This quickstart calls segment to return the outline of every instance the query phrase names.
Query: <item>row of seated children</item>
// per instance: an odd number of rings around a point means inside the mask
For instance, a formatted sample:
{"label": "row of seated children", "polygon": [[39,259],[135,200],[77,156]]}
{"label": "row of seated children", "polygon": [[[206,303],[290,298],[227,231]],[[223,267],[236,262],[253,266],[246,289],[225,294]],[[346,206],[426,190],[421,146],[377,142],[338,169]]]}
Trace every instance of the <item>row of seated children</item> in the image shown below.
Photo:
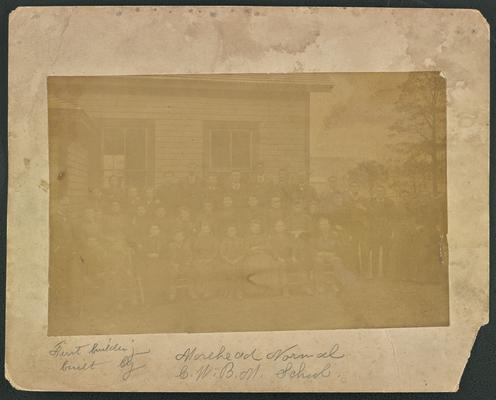
{"label": "row of seated children", "polygon": [[[275,222],[281,220],[285,222],[287,230],[297,237],[300,232],[313,232],[317,225],[318,218],[323,215],[313,206],[308,207],[300,200],[295,200],[290,209],[284,208],[278,196],[272,197],[270,207],[266,208],[259,207],[256,196],[249,196],[246,208],[234,208],[232,200],[229,196],[225,196],[221,208],[215,209],[210,200],[205,200],[201,209],[194,213],[186,207],[180,207],[177,212],[173,213],[161,206],[153,207],[139,204],[135,210],[123,210],[119,202],[113,202],[110,209],[107,213],[103,213],[91,206],[86,208],[82,217],[77,223],[76,234],[84,239],[89,236],[111,237],[117,235],[125,235],[130,242],[139,243],[148,233],[150,225],[157,225],[163,237],[170,239],[174,231],[183,231],[187,238],[197,233],[202,222],[208,223],[214,236],[219,237],[223,236],[227,227],[232,226],[236,227],[239,235],[243,235],[247,233],[249,222],[255,219],[260,222],[262,230],[269,231],[274,227]],[[327,214],[335,224],[339,222],[339,218]]]}
{"label": "row of seated children", "polygon": [[[339,283],[333,272],[334,267],[340,262],[336,254],[338,244],[336,235],[327,219],[323,218],[319,222],[318,234],[311,236],[307,233],[302,233],[297,237],[289,233],[283,220],[276,221],[272,229],[267,233],[263,231],[261,222],[256,219],[250,221],[246,234],[241,237],[236,226],[228,224],[222,237],[215,236],[208,222],[203,221],[197,234],[188,237],[183,230],[176,230],[169,239],[164,236],[157,224],[151,224],[148,233],[140,243],[133,243],[129,249],[132,273],[139,287],[141,302],[148,305],[163,303],[165,299],[174,300],[180,294],[185,294],[191,299],[224,296],[241,298],[245,295],[265,293],[277,293],[287,295],[294,289],[310,294],[327,290],[339,290]],[[109,276],[105,281],[111,283],[120,281]],[[123,275],[122,271],[114,270],[110,273]],[[105,252],[104,247],[100,245],[100,250]]]}
{"label": "row of seated children", "polygon": [[[281,220],[277,221],[269,235],[263,232],[260,221],[255,219],[250,222],[248,231],[243,238],[238,235],[237,226],[227,226],[225,236],[219,241],[213,234],[210,226],[207,222],[203,222],[197,235],[189,240],[182,230],[174,232],[171,242],[166,244],[160,236],[160,228],[156,225],[151,226],[147,243],[136,251],[137,265],[142,264],[148,276],[143,278],[150,293],[157,293],[163,285],[153,288],[157,281],[157,276],[163,276],[168,283],[169,297],[173,301],[179,288],[187,289],[190,296],[194,298],[198,296],[208,297],[223,290],[229,295],[242,296],[245,290],[256,289],[257,285],[266,286],[287,295],[292,285],[300,286],[304,291],[311,293],[316,289],[323,292],[325,285],[331,285],[333,289],[338,289],[337,281],[332,275],[333,264],[339,261],[336,256],[336,236],[330,228],[329,220],[323,219],[319,223],[320,233],[312,238],[304,234],[296,238],[287,231],[285,222]],[[319,285],[315,288],[317,281]]]}

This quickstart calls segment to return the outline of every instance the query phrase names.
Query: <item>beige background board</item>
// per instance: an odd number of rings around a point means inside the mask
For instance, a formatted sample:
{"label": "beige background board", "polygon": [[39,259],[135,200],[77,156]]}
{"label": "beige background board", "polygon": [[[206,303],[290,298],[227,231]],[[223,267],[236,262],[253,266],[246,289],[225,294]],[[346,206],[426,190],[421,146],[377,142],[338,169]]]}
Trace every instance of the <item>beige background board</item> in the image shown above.
{"label": "beige background board", "polygon": [[[455,391],[479,327],[488,321],[488,187],[489,27],[478,11],[465,10],[202,7],[52,7],[17,9],[10,17],[9,74],[9,169],[6,376],[15,387],[28,390],[131,391]],[[369,329],[318,331],[47,337],[48,269],[48,176],[47,75],[134,75],[208,73],[372,72],[440,70],[447,81],[448,117],[448,205],[450,269],[450,327],[433,328]]]}

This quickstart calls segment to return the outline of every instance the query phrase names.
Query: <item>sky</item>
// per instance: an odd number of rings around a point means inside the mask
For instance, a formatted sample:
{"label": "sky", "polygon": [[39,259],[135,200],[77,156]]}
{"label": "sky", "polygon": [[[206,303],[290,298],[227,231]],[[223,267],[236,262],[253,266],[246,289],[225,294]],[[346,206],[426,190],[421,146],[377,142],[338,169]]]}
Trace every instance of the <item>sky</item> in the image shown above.
{"label": "sky", "polygon": [[[400,92],[400,86],[407,77],[407,73],[350,73],[333,75],[334,87],[330,93],[312,93],[310,108],[310,157],[341,157],[360,160],[365,159],[375,159],[384,161],[388,154],[385,144],[392,140],[388,136],[391,132],[390,127],[398,117],[393,106]],[[328,129],[323,125],[326,118],[330,121]]]}

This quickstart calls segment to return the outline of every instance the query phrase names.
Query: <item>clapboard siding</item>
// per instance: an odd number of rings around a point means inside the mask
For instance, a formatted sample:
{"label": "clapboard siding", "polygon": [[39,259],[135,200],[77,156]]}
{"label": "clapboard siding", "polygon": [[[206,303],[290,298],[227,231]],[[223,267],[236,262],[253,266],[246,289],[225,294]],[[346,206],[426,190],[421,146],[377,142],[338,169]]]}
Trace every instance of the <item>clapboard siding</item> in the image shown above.
{"label": "clapboard siding", "polygon": [[86,148],[78,142],[72,142],[67,148],[66,170],[65,177],[67,181],[66,194],[71,200],[71,205],[77,207],[81,206],[86,199],[88,192],[88,160]]}
{"label": "clapboard siding", "polygon": [[205,123],[209,121],[240,122],[255,123],[258,127],[258,161],[263,161],[268,173],[275,175],[280,168],[287,168],[294,171],[306,168],[306,141],[308,117],[306,113],[307,107],[307,98],[304,94],[299,97],[266,97],[262,94],[258,97],[228,97],[163,96],[159,98],[151,95],[123,94],[115,95],[95,94],[90,92],[79,97],[80,105],[95,121],[99,118],[134,119],[148,119],[153,121],[155,137],[155,182],[160,183],[164,171],[173,170],[179,175],[186,174],[192,163],[202,165],[204,152],[203,133]]}
{"label": "clapboard siding", "polygon": [[[100,169],[99,161],[95,159],[95,152],[89,144],[98,143],[100,136],[98,128],[81,109],[72,106],[68,106],[48,108],[49,130],[50,192],[50,207],[56,207],[63,197],[68,200],[68,211],[75,212],[81,208],[87,200],[88,190],[91,184],[90,179],[94,180],[92,186],[97,185],[96,179],[97,173]],[[89,156],[93,157],[91,162]]]}
{"label": "clapboard siding", "polygon": [[203,155],[202,122],[197,119],[188,118],[180,119],[164,119],[163,113],[160,118],[155,121],[155,172],[156,170],[155,183],[161,184],[164,171],[171,170],[180,175],[185,175],[190,168],[192,163],[200,164]]}

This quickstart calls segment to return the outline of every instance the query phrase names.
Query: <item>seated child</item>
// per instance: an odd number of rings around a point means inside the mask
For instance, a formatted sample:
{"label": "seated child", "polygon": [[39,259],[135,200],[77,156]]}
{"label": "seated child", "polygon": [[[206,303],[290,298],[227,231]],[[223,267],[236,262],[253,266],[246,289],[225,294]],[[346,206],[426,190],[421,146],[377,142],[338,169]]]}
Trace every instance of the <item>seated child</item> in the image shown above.
{"label": "seated child", "polygon": [[106,307],[107,311],[117,311],[136,303],[138,299],[138,294],[136,282],[136,276],[131,255],[132,251],[127,242],[124,238],[115,238],[107,244],[106,249],[107,260],[106,261],[106,269],[108,272],[108,300],[107,305],[101,305],[102,308]]}
{"label": "seated child", "polygon": [[136,187],[129,187],[127,191],[123,206],[124,211],[127,213],[131,213],[135,210],[138,205],[142,203],[141,199],[139,195],[138,190]]}
{"label": "seated child", "polygon": [[224,231],[229,226],[236,226],[239,230],[239,212],[234,206],[232,197],[228,195],[223,196],[221,208],[217,212],[217,219],[220,231]]}
{"label": "seated child", "polygon": [[294,239],[286,230],[286,225],[284,221],[280,220],[274,224],[274,229],[269,238],[269,243],[270,251],[278,266],[280,286],[285,296],[289,294],[287,282],[288,282],[287,276],[292,265],[293,259],[293,247]]}
{"label": "seated child", "polygon": [[277,266],[271,254],[267,236],[262,230],[260,220],[251,220],[249,227],[249,231],[245,238],[247,249],[247,255],[244,261],[244,265],[246,273],[246,281],[252,285],[246,286],[246,290],[258,295],[267,294],[280,286]]}
{"label": "seated child", "polygon": [[272,227],[273,227],[278,220],[286,221],[287,217],[286,211],[282,205],[281,198],[279,195],[273,195],[270,202],[270,206],[266,214],[266,225]]}
{"label": "seated child", "polygon": [[178,210],[178,215],[173,224],[175,231],[182,231],[186,238],[191,238],[195,231],[195,227],[194,222],[189,209],[185,206],[181,206]]}
{"label": "seated child", "polygon": [[103,225],[103,229],[105,237],[110,240],[117,238],[123,238],[126,234],[126,230],[127,222],[125,216],[122,211],[120,203],[117,201],[113,201],[111,204],[110,211],[104,216]]}
{"label": "seated child", "polygon": [[197,295],[195,289],[195,277],[191,267],[192,259],[192,251],[190,243],[183,231],[176,231],[173,236],[172,241],[169,245],[168,250],[168,255],[167,260],[170,266],[169,277],[170,286],[169,297],[171,301],[175,300],[178,288],[186,288],[191,298],[196,299]]}
{"label": "seated child", "polygon": [[210,297],[216,290],[216,285],[212,284],[215,278],[214,273],[215,262],[218,252],[218,243],[211,230],[209,223],[204,221],[200,226],[200,230],[193,243],[193,251],[195,274],[197,282],[197,292],[205,298]]}
{"label": "seated child", "polygon": [[197,215],[197,220],[201,223],[206,221],[209,225],[213,233],[217,233],[216,228],[217,223],[216,216],[214,209],[214,205],[212,201],[212,200],[207,198],[203,200],[202,205],[202,209],[198,216]]}
{"label": "seated child", "polygon": [[310,233],[302,233],[294,242],[292,266],[297,271],[303,285],[303,287],[307,294],[313,294],[315,289],[314,257],[314,254],[311,237]]}
{"label": "seated child", "polygon": [[302,232],[311,232],[311,219],[309,215],[305,211],[303,201],[300,199],[298,199],[293,202],[292,210],[288,218],[289,229],[292,234],[297,238]]}
{"label": "seated child", "polygon": [[226,231],[226,235],[222,240],[220,246],[220,257],[223,263],[224,274],[221,280],[221,285],[225,285],[227,296],[231,297],[234,293],[238,299],[243,297],[243,273],[242,262],[246,254],[246,247],[244,242],[237,234],[237,227],[232,225],[227,227]]}
{"label": "seated child", "polygon": [[339,283],[335,274],[335,267],[339,261],[338,257],[336,255],[337,238],[336,234],[331,228],[328,218],[322,217],[318,220],[317,233],[313,240],[314,257],[317,288],[318,292],[323,292],[326,287],[331,287],[335,292],[339,291]]}
{"label": "seated child", "polygon": [[144,241],[142,250],[144,258],[144,262],[140,265],[137,265],[140,286],[145,303],[149,305],[159,304],[163,295],[162,291],[163,285],[163,280],[167,278],[162,266],[163,258],[163,248],[164,244],[160,229],[156,223],[150,226],[148,234]]}
{"label": "seated child", "polygon": [[266,235],[263,233],[261,223],[259,219],[254,219],[249,222],[249,229],[248,233],[245,238],[246,243],[248,252],[254,254],[262,252],[268,252],[269,248],[268,249],[267,239]]}
{"label": "seated child", "polygon": [[171,225],[171,219],[168,214],[164,206],[160,205],[156,209],[154,214],[153,223],[159,227],[161,236],[168,241],[170,235]]}
{"label": "seated child", "polygon": [[[94,307],[101,307],[101,304],[108,293],[108,283],[110,278],[107,267],[107,256],[104,248],[96,237],[89,236],[86,241],[82,246],[80,255],[74,258],[71,270],[66,269],[60,274],[61,280],[57,284],[58,291],[56,292],[56,296],[61,298],[70,310],[71,309],[76,315],[80,312],[87,314],[91,313]],[[54,280],[59,277],[54,273]]]}
{"label": "seated child", "polygon": [[250,222],[255,219],[259,220],[262,225],[262,228],[264,228],[265,216],[264,210],[260,207],[258,197],[253,194],[249,194],[247,202],[247,207],[242,210],[243,226],[247,226]]}

